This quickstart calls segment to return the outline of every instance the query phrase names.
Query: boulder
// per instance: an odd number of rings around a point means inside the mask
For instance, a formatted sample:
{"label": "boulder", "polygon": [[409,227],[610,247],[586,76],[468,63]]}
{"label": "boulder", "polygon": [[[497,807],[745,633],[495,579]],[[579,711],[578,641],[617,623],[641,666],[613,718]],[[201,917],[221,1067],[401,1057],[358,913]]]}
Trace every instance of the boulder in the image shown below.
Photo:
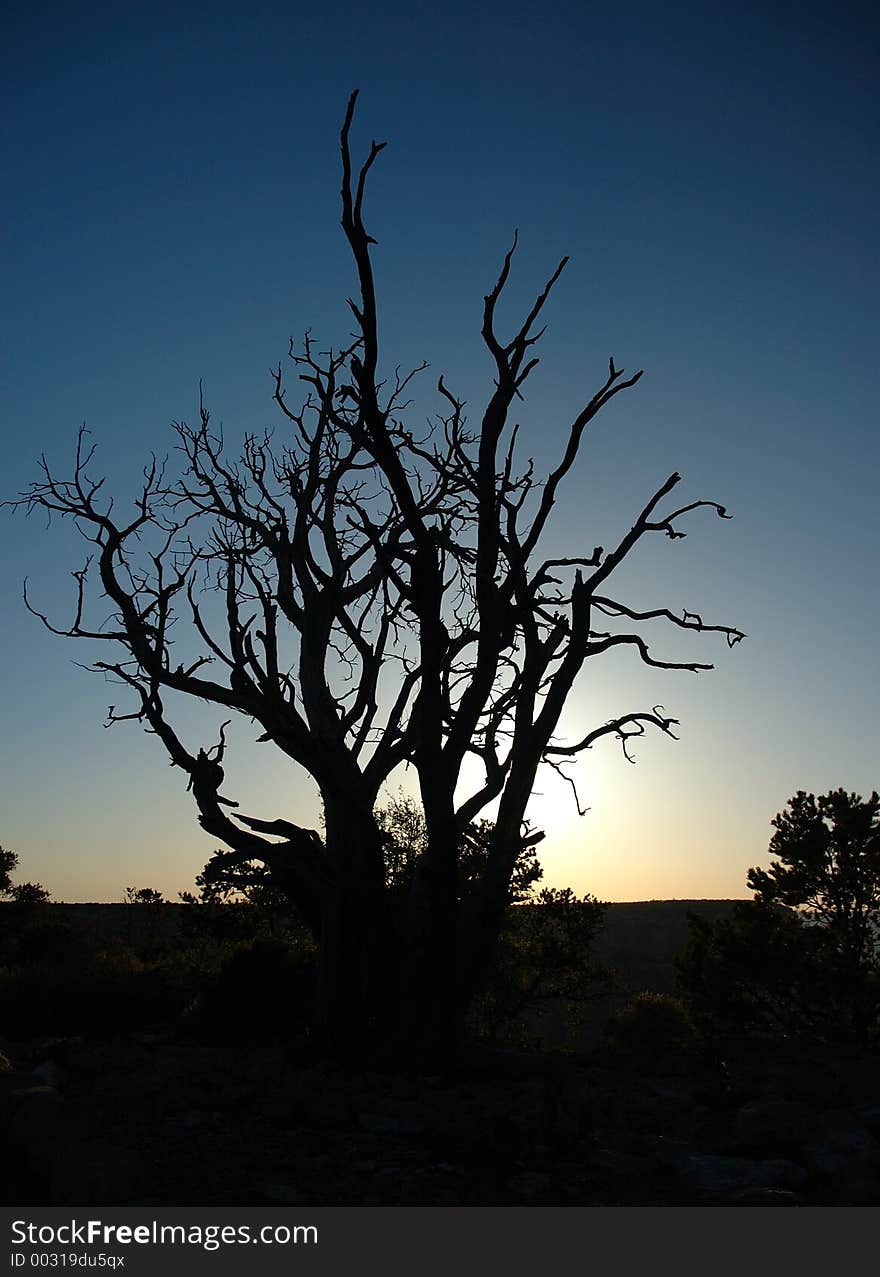
{"label": "boulder", "polygon": [[784,1159],[757,1159],[704,1154],[689,1154],[681,1160],[679,1169],[692,1182],[707,1194],[725,1196],[742,1190],[771,1188],[790,1189],[801,1187],[807,1177],[805,1171],[790,1160]]}
{"label": "boulder", "polygon": [[819,1124],[815,1111],[803,1102],[767,1096],[752,1101],[742,1106],[735,1115],[730,1147],[736,1151],[758,1155],[775,1155],[798,1152],[817,1137]]}
{"label": "boulder", "polygon": [[67,1072],[58,1062],[52,1059],[46,1059],[31,1070],[32,1075],[38,1078],[43,1083],[56,1089],[62,1087],[67,1081]]}
{"label": "boulder", "polygon": [[866,1127],[855,1112],[847,1110],[825,1110],[818,1118],[821,1142],[835,1151],[858,1156],[869,1156],[878,1152],[877,1140]]}
{"label": "boulder", "polygon": [[358,1124],[364,1130],[372,1134],[383,1136],[394,1136],[400,1133],[401,1125],[399,1120],[394,1116],[384,1113],[373,1113],[365,1112],[358,1115]]}
{"label": "boulder", "polygon": [[729,1205],[740,1206],[768,1206],[773,1207],[801,1205],[801,1200],[797,1194],[789,1190],[776,1188],[765,1188],[759,1187],[742,1189],[732,1194],[729,1200]]}
{"label": "boulder", "polygon": [[51,1205],[80,1205],[123,1204],[142,1196],[149,1188],[143,1159],[135,1149],[97,1139],[71,1143],[56,1147],[47,1174]]}

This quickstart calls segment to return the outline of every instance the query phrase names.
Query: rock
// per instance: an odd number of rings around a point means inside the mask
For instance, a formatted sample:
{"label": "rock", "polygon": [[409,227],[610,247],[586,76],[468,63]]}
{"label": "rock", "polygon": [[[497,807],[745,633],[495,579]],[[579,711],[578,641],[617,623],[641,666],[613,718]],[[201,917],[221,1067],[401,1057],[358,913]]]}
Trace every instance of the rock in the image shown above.
{"label": "rock", "polygon": [[43,1063],[51,1061],[65,1069],[73,1068],[81,1055],[88,1052],[83,1038],[79,1035],[69,1036],[44,1039],[37,1043],[30,1054],[30,1067],[39,1066]]}
{"label": "rock", "polygon": [[847,1110],[827,1110],[819,1115],[817,1138],[805,1149],[807,1167],[825,1183],[825,1191],[831,1193],[840,1202],[849,1202],[847,1184],[870,1182],[880,1169],[880,1147],[877,1140],[862,1123],[858,1115]]}
{"label": "rock", "polygon": [[14,1163],[16,1180],[22,1177],[33,1184],[31,1192],[37,1194],[34,1201],[44,1197],[45,1165],[63,1139],[62,1131],[64,1106],[58,1093],[49,1087],[23,1087],[9,1094],[3,1107],[0,1142]]}
{"label": "rock", "polygon": [[590,1155],[588,1162],[589,1168],[604,1177],[632,1182],[647,1178],[657,1166],[656,1160],[650,1157],[615,1149],[601,1148]]}
{"label": "rock", "polygon": [[360,1113],[358,1117],[358,1124],[362,1129],[374,1134],[384,1136],[392,1136],[400,1133],[401,1125],[397,1118],[387,1114],[379,1113]]}
{"label": "rock", "polygon": [[76,1205],[85,1202],[92,1205],[125,1203],[143,1195],[148,1188],[143,1160],[135,1149],[108,1143],[102,1139],[57,1145],[49,1171],[49,1190],[52,1205]]}
{"label": "rock", "polygon": [[741,1107],[735,1115],[731,1147],[738,1151],[760,1154],[776,1154],[801,1149],[815,1138],[818,1125],[816,1114],[809,1106],[801,1102],[764,1096]]}
{"label": "rock", "polygon": [[280,1183],[266,1184],[260,1190],[261,1194],[271,1202],[283,1205],[287,1204],[294,1205],[302,1202],[304,1195],[303,1190],[291,1184]]}
{"label": "rock", "polygon": [[[523,1051],[507,1065],[486,1050],[481,1068],[461,1066],[432,1077],[297,1062],[274,1048],[200,1046],[185,1042],[134,1043],[128,1037],[80,1045],[17,1044],[12,1057],[28,1073],[0,1069],[0,1113],[16,1181],[5,1195],[54,1204],[181,1204],[197,1188],[206,1205],[248,1200],[281,1207],[318,1203],[401,1205],[880,1205],[880,1089],[864,1090],[876,1061],[850,1059],[845,1051],[753,1042],[730,1056],[730,1088],[707,1069],[685,1073],[653,1060],[637,1073],[609,1066],[605,1056],[583,1057],[565,1071]],[[837,1074],[841,1058],[853,1081],[844,1088]],[[764,1063],[774,1085],[763,1089]]]}
{"label": "rock", "polygon": [[717,1194],[728,1194],[747,1189],[768,1188],[782,1188],[787,1189],[799,1187],[806,1179],[806,1172],[788,1159],[756,1159],[705,1154],[692,1154],[681,1160],[679,1169],[705,1191]]}
{"label": "rock", "polygon": [[19,1088],[11,1092],[8,1098],[10,1106],[9,1121],[10,1128],[26,1141],[43,1139],[51,1132],[63,1107],[63,1100],[56,1089],[47,1085],[33,1085]]}
{"label": "rock", "polygon": [[851,1169],[851,1160],[846,1154],[831,1150],[825,1146],[815,1146],[806,1150],[805,1163],[811,1173],[825,1183],[825,1187],[833,1190],[835,1196],[839,1193],[841,1185]]}
{"label": "rock", "polygon": [[683,1139],[663,1136],[655,1136],[644,1141],[644,1147],[654,1158],[657,1165],[666,1170],[679,1171],[686,1169],[690,1158],[694,1156],[691,1144]]}
{"label": "rock", "polygon": [[55,1088],[61,1087],[67,1080],[67,1072],[55,1060],[47,1059],[30,1071],[45,1084]]}
{"label": "rock", "polygon": [[740,1190],[732,1195],[730,1199],[730,1205],[743,1206],[800,1206],[801,1200],[797,1194],[787,1189],[755,1187]]}
{"label": "rock", "polygon": [[204,1111],[190,1109],[181,1114],[178,1119],[183,1127],[190,1129],[205,1125],[213,1119],[210,1114]]}
{"label": "rock", "polygon": [[880,1138],[880,1105],[875,1104],[862,1107],[857,1112],[857,1116],[861,1124],[877,1138]]}
{"label": "rock", "polygon": [[506,1183],[507,1190],[528,1201],[545,1197],[550,1192],[552,1185],[551,1177],[544,1172],[528,1171],[523,1171],[509,1178]]}
{"label": "rock", "polygon": [[816,1108],[830,1107],[841,1102],[842,1086],[837,1069],[838,1057],[814,1046],[805,1047],[794,1042],[753,1041],[733,1043],[725,1061],[729,1088],[742,1106],[758,1097],[798,1101]]}
{"label": "rock", "polygon": [[659,1099],[688,1105],[693,1103],[693,1086],[687,1077],[683,1075],[665,1075],[650,1082],[649,1087],[651,1093]]}
{"label": "rock", "polygon": [[858,1051],[840,1052],[838,1057],[829,1063],[839,1085],[839,1098],[825,1107],[837,1106],[857,1108],[874,1102],[880,1090],[880,1058],[877,1054]]}
{"label": "rock", "polygon": [[853,1112],[846,1110],[826,1110],[819,1117],[820,1136],[822,1144],[827,1144],[833,1150],[858,1156],[869,1155],[878,1151],[877,1141]]}
{"label": "rock", "polygon": [[880,1206],[880,1178],[873,1176],[855,1176],[851,1175],[842,1179],[839,1188],[839,1203],[851,1206]]}
{"label": "rock", "polygon": [[0,1101],[7,1097],[13,1096],[17,1092],[34,1087],[34,1080],[32,1074],[15,1070],[0,1072]]}

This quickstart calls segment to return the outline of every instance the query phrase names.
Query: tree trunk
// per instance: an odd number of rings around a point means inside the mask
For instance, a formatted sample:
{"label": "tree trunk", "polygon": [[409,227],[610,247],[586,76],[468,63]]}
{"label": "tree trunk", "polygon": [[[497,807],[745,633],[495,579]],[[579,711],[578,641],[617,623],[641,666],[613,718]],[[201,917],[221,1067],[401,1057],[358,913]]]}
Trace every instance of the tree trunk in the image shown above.
{"label": "tree trunk", "polygon": [[355,1055],[372,1048],[383,1034],[393,938],[389,934],[380,833],[370,812],[353,811],[350,799],[335,801],[325,794],[326,850],[334,871],[334,882],[325,897],[319,939],[319,963],[316,1031],[320,1049],[334,1055]]}
{"label": "tree trunk", "polygon": [[318,990],[317,1035],[320,1049],[334,1057],[353,1059],[383,1059],[404,1062],[439,1062],[457,1049],[463,1035],[465,1004],[452,945],[437,945],[429,935],[414,941],[384,895],[374,899],[371,907],[349,883],[328,903],[320,943]]}
{"label": "tree trunk", "polygon": [[334,1056],[358,1056],[363,1052],[372,1053],[384,1035],[387,1016],[389,959],[387,938],[381,934],[380,900],[357,891],[356,884],[346,881],[332,894],[325,909],[319,947],[317,1034],[320,1049]]}
{"label": "tree trunk", "polygon": [[339,871],[326,899],[319,939],[317,1038],[320,1050],[341,1058],[381,1057],[400,1061],[438,1061],[455,1050],[462,1037],[466,1003],[461,975],[461,950],[455,920],[450,920],[442,901],[432,900],[429,883],[423,884],[424,898],[416,904],[385,888],[381,838],[372,818],[353,821],[345,814],[326,811],[326,844],[329,857]]}

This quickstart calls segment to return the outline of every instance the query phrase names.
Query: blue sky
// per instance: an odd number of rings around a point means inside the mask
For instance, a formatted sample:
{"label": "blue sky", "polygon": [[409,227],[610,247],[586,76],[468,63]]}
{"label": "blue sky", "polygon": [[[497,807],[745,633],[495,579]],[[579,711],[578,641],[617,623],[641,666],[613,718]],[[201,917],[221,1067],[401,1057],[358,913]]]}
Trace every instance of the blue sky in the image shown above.
{"label": "blue sky", "polygon": [[[646,376],[599,417],[558,514],[559,546],[610,544],[672,469],[683,473],[682,495],[725,502],[733,522],[694,516],[686,541],[652,543],[626,575],[632,603],[694,610],[745,629],[749,640],[732,651],[707,637],[697,649],[659,631],[658,654],[717,661],[716,671],[697,676],[649,671],[614,653],[592,663],[569,709],[573,732],[659,701],[681,721],[681,742],[645,739],[632,768],[609,743],[586,756],[578,774],[589,815],[578,820],[563,791],[547,781],[534,807],[548,834],[542,857],[548,881],[611,899],[744,895],[747,866],[765,862],[771,818],[797,788],[870,790],[878,784],[877,571],[878,21],[867,4],[591,4],[374,5],[182,4],[11,7],[4,58],[1,416],[6,497],[33,479],[42,450],[63,470],[85,420],[113,491],[131,493],[149,452],[172,447],[171,420],[194,416],[199,381],[228,438],[273,422],[268,368],[305,327],[336,343],[349,332],[345,299],[355,284],[338,223],[338,130],[349,91],[361,88],[355,141],[388,138],[368,201],[388,367],[428,360],[478,413],[492,376],[479,336],[481,302],[516,226],[521,240],[505,314],[511,323],[563,253],[573,258],[548,308],[549,327],[522,412],[523,434],[538,461],[548,465],[571,417],[603,379],[608,356]],[[42,631],[19,602],[24,574],[42,606],[63,618],[83,546],[72,532],[2,511],[1,842],[61,899],[119,899],[126,884],[185,889],[215,844],[198,829],[181,775],[136,727],[101,727],[113,691],[75,665],[89,654]],[[244,811],[314,818],[314,796],[242,735],[232,771]],[[416,401],[423,419],[435,407],[427,380]]]}

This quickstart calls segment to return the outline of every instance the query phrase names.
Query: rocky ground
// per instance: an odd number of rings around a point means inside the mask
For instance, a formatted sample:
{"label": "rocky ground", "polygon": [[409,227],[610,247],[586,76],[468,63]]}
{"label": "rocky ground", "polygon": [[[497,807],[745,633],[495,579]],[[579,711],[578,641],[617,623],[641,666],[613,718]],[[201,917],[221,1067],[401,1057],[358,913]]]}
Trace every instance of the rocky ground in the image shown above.
{"label": "rocky ground", "polygon": [[148,1033],[97,1043],[75,1038],[7,1045],[0,1081],[0,1138],[4,1145],[2,1199],[10,1205],[692,1205],[880,1205],[880,1056],[788,1042],[730,1043],[721,1049],[640,1057],[601,1046],[586,1055],[520,1054],[475,1047],[442,1073],[353,1071],[304,1062],[291,1048],[211,1046]]}

